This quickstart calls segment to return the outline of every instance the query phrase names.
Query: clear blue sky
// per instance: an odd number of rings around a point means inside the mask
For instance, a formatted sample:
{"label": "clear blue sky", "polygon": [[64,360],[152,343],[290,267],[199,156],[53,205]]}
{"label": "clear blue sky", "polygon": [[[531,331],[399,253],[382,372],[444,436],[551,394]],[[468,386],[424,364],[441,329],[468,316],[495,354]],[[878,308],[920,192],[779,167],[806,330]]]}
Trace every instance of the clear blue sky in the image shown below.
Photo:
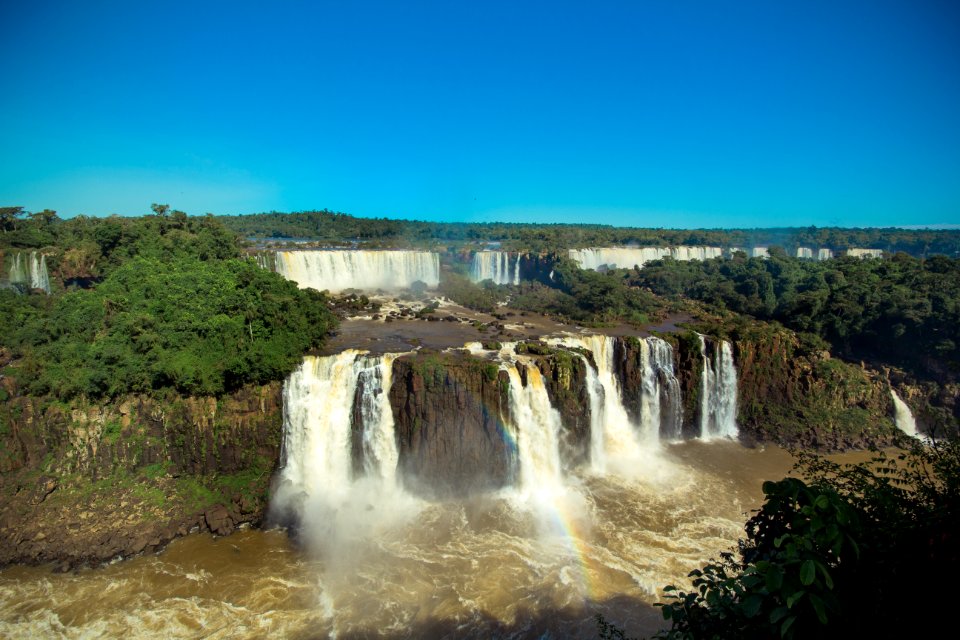
{"label": "clear blue sky", "polygon": [[361,215],[443,220],[590,222],[645,226],[907,225],[960,223],[960,2],[909,0],[762,2],[459,2],[70,2],[3,2],[0,18],[0,204],[56,209],[63,215],[144,214],[155,201],[194,213],[241,213],[329,208]]}

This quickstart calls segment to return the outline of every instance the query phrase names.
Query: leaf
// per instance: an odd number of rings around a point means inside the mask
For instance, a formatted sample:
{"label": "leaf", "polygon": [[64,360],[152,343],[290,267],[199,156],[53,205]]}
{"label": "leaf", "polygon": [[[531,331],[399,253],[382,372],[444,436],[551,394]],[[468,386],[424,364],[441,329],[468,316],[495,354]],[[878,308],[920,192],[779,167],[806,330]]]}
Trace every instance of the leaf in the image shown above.
{"label": "leaf", "polygon": [[781,628],[781,637],[785,637],[787,634],[790,628],[795,621],[797,616],[791,616],[785,620]]}
{"label": "leaf", "polygon": [[809,559],[801,564],[800,575],[801,584],[805,586],[812,584],[816,576],[816,567],[814,561]]}
{"label": "leaf", "polygon": [[793,605],[801,599],[805,595],[805,591],[798,591],[790,595],[787,599],[787,608],[792,609]]}
{"label": "leaf", "polygon": [[782,587],[783,581],[783,571],[781,567],[774,564],[766,574],[766,586],[770,592],[777,591]]}
{"label": "leaf", "polygon": [[750,618],[756,616],[762,606],[763,600],[762,596],[758,595],[751,595],[743,601],[742,606],[745,617]]}
{"label": "leaf", "polygon": [[823,601],[817,596],[811,593],[809,599],[821,624],[827,624],[828,621]]}
{"label": "leaf", "polygon": [[789,611],[786,607],[779,607],[772,611],[769,617],[769,621],[771,624],[775,624],[785,616],[786,616]]}

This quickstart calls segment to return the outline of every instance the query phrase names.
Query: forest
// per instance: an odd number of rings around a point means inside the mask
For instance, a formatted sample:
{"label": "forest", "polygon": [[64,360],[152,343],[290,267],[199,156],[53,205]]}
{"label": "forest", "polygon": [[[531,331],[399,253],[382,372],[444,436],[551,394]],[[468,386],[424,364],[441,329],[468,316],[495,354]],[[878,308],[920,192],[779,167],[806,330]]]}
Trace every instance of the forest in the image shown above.
{"label": "forest", "polygon": [[61,221],[51,212],[29,215],[4,209],[0,253],[12,254],[20,249],[55,247],[48,260],[48,267],[66,287],[50,296],[23,295],[14,288],[0,289],[0,348],[5,353],[4,360],[18,363],[5,369],[29,394],[51,394],[64,400],[79,395],[91,397],[115,397],[125,393],[175,391],[183,394],[218,395],[244,385],[284,379],[300,362],[304,352],[319,346],[336,322],[322,293],[302,289],[278,275],[261,269],[241,254],[239,239],[211,216],[193,217],[157,204],[153,214],[138,218],[76,218]]}
{"label": "forest", "polygon": [[577,248],[620,245],[658,246],[695,245],[730,247],[776,246],[791,250],[797,247],[828,248],[838,251],[853,247],[880,249],[889,252],[906,252],[919,257],[935,254],[960,257],[960,230],[937,230],[821,228],[707,229],[687,230],[662,228],[629,228],[592,224],[462,223],[446,223],[358,217],[343,213],[322,210],[287,213],[276,212],[218,217],[228,227],[244,237],[263,239],[307,239],[335,244],[354,243],[385,247],[411,247],[434,246],[438,243],[501,243],[504,249],[519,251],[546,252]]}

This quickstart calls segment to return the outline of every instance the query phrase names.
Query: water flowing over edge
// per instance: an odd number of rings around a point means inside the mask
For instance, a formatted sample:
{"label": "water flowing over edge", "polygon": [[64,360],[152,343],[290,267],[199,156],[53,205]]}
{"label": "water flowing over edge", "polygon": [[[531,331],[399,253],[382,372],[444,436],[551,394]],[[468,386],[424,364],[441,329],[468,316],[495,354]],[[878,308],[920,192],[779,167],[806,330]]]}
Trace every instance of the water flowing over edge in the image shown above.
{"label": "water flowing over edge", "polygon": [[439,283],[439,257],[436,253],[424,251],[364,250],[315,250],[311,251],[278,251],[275,258],[276,271],[302,288],[310,287],[319,290],[338,292],[349,289],[394,291],[410,287],[419,281],[429,288],[436,288]]}

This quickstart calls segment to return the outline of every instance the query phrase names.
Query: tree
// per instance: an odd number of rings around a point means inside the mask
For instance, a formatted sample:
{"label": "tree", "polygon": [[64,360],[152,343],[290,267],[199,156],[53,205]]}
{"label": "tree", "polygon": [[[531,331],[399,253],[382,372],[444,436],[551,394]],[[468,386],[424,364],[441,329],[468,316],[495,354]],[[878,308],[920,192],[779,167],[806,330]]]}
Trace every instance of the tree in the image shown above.
{"label": "tree", "polygon": [[20,206],[15,206],[13,207],[0,207],[0,229],[5,233],[16,228],[17,221],[25,215],[24,207]]}

